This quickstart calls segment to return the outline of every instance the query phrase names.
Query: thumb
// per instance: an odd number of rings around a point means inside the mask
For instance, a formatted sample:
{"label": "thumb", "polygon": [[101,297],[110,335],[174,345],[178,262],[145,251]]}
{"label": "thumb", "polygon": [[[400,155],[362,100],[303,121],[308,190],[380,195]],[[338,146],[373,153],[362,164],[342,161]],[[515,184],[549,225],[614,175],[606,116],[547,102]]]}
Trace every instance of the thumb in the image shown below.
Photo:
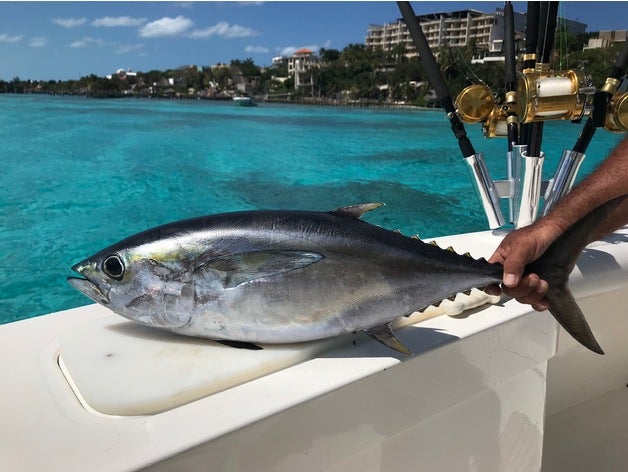
{"label": "thumb", "polygon": [[529,255],[522,251],[518,251],[511,246],[508,256],[504,260],[503,265],[504,269],[503,280],[503,284],[507,287],[514,287],[518,285],[523,275],[526,264],[530,259]]}

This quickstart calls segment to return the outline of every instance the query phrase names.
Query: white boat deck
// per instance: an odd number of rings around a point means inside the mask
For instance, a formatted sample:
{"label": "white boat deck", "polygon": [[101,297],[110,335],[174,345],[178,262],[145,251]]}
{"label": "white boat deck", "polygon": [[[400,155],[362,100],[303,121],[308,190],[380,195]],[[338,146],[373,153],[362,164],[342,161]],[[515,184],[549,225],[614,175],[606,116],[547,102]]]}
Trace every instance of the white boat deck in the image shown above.
{"label": "white boat deck", "polygon": [[628,384],[593,398],[549,416],[546,420],[544,439],[543,472],[583,471],[616,472],[628,470]]}
{"label": "white boat deck", "polygon": [[[447,305],[415,317],[398,335],[417,355],[400,356],[362,335],[300,345],[245,351],[149,331],[94,305],[0,326],[1,375],[3,379],[0,457],[7,470],[82,470],[127,471],[150,466],[154,470],[304,471],[389,470],[429,470],[538,471],[544,455],[543,470],[622,470],[611,467],[628,463],[627,441],[628,323],[623,305],[628,289],[628,231],[588,248],[572,275],[572,287],[607,356],[594,355],[561,334],[556,357],[557,325],[549,314],[532,312],[514,301],[469,311],[457,317],[441,316]],[[439,238],[441,243],[476,256],[489,256],[500,237],[486,232]]]}

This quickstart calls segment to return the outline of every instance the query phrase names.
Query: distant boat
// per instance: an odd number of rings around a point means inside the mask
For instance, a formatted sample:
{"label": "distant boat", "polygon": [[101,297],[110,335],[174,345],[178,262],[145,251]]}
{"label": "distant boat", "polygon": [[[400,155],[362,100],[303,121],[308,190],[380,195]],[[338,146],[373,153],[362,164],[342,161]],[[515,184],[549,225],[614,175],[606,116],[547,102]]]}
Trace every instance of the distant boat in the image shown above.
{"label": "distant boat", "polygon": [[249,107],[253,106],[257,106],[257,102],[251,97],[245,96],[236,96],[232,98],[234,99],[233,100],[237,105],[241,106],[245,106]]}

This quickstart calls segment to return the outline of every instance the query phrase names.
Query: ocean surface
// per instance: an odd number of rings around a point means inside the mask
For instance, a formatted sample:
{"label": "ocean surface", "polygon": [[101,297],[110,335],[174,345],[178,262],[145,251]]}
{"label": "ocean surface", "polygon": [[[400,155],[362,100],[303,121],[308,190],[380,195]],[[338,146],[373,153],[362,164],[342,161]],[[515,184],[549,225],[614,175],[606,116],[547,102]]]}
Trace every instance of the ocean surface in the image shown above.
{"label": "ocean surface", "polygon": [[[237,107],[232,104],[201,101],[105,100],[61,97],[0,95],[0,324],[92,303],[66,283],[72,264],[125,237],[156,225],[205,214],[248,209],[283,208],[327,210],[363,202],[386,202],[386,206],[366,215],[367,221],[408,234],[420,234],[421,238],[488,229],[456,142],[442,111],[334,108],[263,104],[256,108]],[[546,123],[543,149],[546,153],[545,178],[551,177],[562,150],[573,146],[582,126],[564,122]],[[467,131],[477,151],[485,153],[493,178],[505,178],[505,139],[483,139],[479,125],[467,125]],[[621,138],[600,130],[589,149],[580,176],[588,174]]]}

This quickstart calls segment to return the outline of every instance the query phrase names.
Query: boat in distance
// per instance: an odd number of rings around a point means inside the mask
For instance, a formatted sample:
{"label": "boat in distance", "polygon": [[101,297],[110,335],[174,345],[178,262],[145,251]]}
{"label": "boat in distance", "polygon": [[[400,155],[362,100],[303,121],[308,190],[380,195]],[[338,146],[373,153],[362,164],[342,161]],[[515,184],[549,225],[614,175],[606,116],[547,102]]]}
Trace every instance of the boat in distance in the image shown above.
{"label": "boat in distance", "polygon": [[253,98],[249,96],[234,96],[233,99],[234,103],[239,106],[246,107],[253,107],[258,105],[256,100]]}

